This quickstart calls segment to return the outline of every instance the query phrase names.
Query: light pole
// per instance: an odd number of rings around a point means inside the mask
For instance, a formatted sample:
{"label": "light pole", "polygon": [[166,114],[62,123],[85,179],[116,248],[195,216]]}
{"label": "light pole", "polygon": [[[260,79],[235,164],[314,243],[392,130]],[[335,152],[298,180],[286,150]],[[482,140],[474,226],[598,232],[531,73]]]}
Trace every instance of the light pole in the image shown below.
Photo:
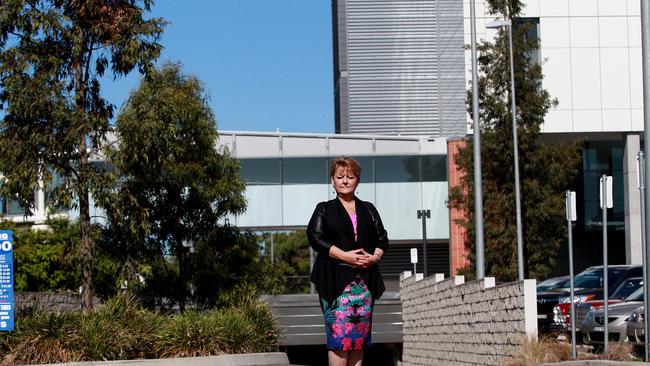
{"label": "light pole", "polygon": [[515,182],[516,225],[517,252],[518,264],[518,276],[519,280],[524,280],[523,243],[523,235],[522,231],[520,181],[519,172],[518,136],[517,130],[516,109],[514,66],[512,35],[512,23],[510,19],[498,19],[486,24],[486,28],[492,29],[506,27],[508,30],[510,67],[511,91],[511,109],[512,119],[513,141],[514,160]]}
{"label": "light pole", "polygon": [[476,276],[478,280],[483,279],[485,275],[484,244],[483,211],[483,201],[481,160],[480,151],[480,128],[479,107],[478,92],[479,94],[478,81],[477,51],[476,32],[475,0],[470,0],[470,17],[471,39],[472,84],[472,108],[473,122],[474,144],[473,148],[474,166],[474,185],[475,207],[476,255]]}

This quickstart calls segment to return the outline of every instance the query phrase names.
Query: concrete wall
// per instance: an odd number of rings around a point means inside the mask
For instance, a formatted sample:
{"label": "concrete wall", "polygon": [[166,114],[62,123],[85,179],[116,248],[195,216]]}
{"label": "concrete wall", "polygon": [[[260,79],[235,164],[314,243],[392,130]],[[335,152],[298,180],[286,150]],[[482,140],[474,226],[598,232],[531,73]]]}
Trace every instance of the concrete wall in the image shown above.
{"label": "concrete wall", "polygon": [[421,280],[421,274],[417,274],[417,279],[408,272],[404,272],[400,279],[400,294],[403,312],[403,365],[500,365],[505,359],[515,355],[518,348],[528,336],[535,335],[537,331],[536,308],[536,280],[526,280],[495,286],[495,278],[488,277],[483,280],[465,283],[463,275],[444,280],[440,274]]}

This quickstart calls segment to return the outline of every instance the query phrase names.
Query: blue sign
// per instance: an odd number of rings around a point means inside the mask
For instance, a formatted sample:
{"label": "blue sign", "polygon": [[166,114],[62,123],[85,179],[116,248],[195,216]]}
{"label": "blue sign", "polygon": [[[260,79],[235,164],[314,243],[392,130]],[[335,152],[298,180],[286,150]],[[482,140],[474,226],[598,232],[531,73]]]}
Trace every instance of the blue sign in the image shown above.
{"label": "blue sign", "polygon": [[14,297],[13,250],[13,236],[11,230],[0,230],[0,331],[9,331],[14,330]]}

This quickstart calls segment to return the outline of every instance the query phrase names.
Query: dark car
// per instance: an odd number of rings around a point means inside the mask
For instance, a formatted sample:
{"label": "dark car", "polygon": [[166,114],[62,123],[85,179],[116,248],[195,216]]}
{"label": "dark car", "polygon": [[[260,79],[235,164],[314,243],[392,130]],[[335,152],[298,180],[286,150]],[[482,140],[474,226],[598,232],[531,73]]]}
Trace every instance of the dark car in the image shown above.
{"label": "dark car", "polygon": [[564,283],[569,280],[569,276],[561,276],[557,277],[552,277],[540,282],[536,287],[538,293],[553,290],[564,287]]}
{"label": "dark car", "polygon": [[[554,307],[560,303],[566,301],[570,295],[569,280],[562,287],[554,290],[537,292],[537,301],[538,331],[541,333],[546,333],[554,331],[564,331],[565,329],[562,323],[554,322]],[[574,302],[579,303],[591,300],[603,299],[603,270],[602,266],[594,266],[586,269],[578,274],[574,278]],[[608,267],[608,294],[611,295],[617,288],[622,281],[631,277],[638,277],[642,276],[642,266],[638,265],[612,265]]]}

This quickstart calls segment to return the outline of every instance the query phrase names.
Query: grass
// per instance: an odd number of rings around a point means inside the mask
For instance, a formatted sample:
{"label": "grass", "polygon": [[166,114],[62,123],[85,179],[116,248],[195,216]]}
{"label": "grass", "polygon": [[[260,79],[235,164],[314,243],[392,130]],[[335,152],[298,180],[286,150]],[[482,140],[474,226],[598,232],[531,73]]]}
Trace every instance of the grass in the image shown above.
{"label": "grass", "polygon": [[[505,366],[536,366],[542,363],[549,363],[567,361],[572,361],[572,349],[570,343],[562,342],[550,337],[533,337],[524,339],[518,351],[513,358],[507,360],[502,364]],[[576,355],[578,360],[594,359],[624,361],[629,361],[634,360],[632,353],[632,347],[629,343],[617,342],[610,342],[608,348],[608,352],[602,352],[588,353],[580,352]]]}

